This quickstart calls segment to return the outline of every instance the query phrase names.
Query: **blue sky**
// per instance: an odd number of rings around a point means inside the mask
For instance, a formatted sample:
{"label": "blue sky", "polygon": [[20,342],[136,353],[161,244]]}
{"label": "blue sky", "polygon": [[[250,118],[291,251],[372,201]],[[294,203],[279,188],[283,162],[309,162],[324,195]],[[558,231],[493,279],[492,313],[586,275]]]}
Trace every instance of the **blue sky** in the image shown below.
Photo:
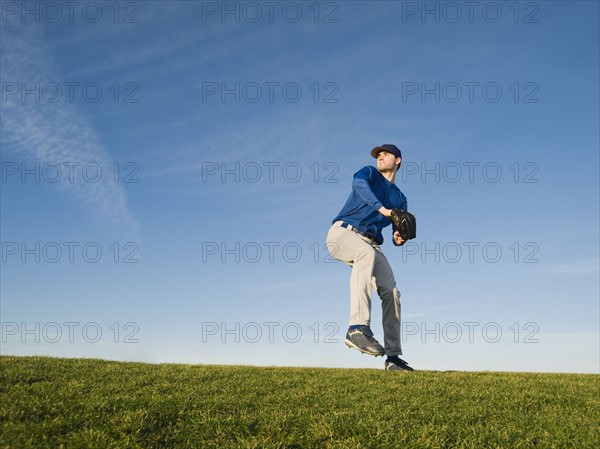
{"label": "blue sky", "polygon": [[[271,9],[263,2],[150,2],[84,2],[73,9],[36,2],[2,2],[1,61],[2,94],[1,285],[2,354],[36,354],[163,362],[382,368],[382,361],[349,350],[342,344],[348,317],[349,268],[328,258],[323,242],[331,221],[348,198],[353,172],[374,162],[368,152],[376,145],[393,142],[403,150],[403,167],[396,180],[418,220],[418,237],[399,250],[387,238],[383,248],[394,269],[402,297],[404,358],[417,369],[599,372],[599,10],[597,2],[484,2],[471,11],[461,2],[282,2]],[[382,338],[380,302],[373,296],[373,330]]]}

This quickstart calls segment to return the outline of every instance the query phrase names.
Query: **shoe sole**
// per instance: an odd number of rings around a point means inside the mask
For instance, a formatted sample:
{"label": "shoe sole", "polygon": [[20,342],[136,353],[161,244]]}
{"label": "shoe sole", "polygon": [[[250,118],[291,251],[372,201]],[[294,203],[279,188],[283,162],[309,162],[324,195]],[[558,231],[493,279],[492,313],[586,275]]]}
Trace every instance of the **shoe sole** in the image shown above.
{"label": "shoe sole", "polygon": [[352,348],[356,349],[362,353],[369,355],[375,356],[376,357],[385,355],[385,353],[379,353],[369,352],[362,349],[357,346],[347,339],[346,338],[344,342],[349,348]]}
{"label": "shoe sole", "polygon": [[389,368],[386,366],[385,365],[385,370],[388,371],[393,371],[408,372],[415,371],[414,369],[408,370],[409,369],[395,368]]}
{"label": "shoe sole", "polygon": [[415,371],[414,368],[407,369],[405,368],[398,367],[397,365],[391,364],[386,363],[384,367],[385,370],[388,371],[401,371],[408,372]]}

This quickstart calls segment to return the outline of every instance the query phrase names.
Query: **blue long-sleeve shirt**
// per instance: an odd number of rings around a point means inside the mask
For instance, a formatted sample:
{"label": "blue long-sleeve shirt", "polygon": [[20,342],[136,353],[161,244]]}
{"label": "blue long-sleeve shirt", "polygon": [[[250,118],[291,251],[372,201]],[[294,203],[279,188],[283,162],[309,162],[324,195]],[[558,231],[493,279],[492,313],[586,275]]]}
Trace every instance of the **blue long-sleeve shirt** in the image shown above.
{"label": "blue long-sleeve shirt", "polygon": [[389,181],[373,166],[365,166],[354,174],[351,193],[346,203],[332,222],[342,220],[372,237],[379,244],[383,243],[382,229],[391,224],[390,219],[377,212],[382,206],[389,209],[400,208],[407,211],[407,200],[405,196],[395,184]]}

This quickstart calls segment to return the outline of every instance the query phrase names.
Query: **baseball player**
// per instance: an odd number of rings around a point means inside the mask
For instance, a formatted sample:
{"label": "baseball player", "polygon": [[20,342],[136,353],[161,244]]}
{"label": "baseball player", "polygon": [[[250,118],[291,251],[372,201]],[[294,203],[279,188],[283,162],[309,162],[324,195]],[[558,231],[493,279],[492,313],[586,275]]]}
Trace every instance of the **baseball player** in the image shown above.
{"label": "baseball player", "polygon": [[[387,356],[385,363],[385,370],[413,371],[414,369],[398,356],[402,354],[400,336],[401,311],[400,296],[391,267],[380,247],[383,242],[382,229],[391,224],[392,209],[406,211],[407,199],[395,184],[395,177],[402,160],[401,152],[395,145],[385,144],[374,148],[370,153],[377,161],[377,167],[365,166],[354,174],[350,196],[340,212],[333,221],[326,238],[327,247],[333,258],[345,263],[352,267],[350,279],[350,320],[345,342],[347,346],[373,356]],[[376,290],[382,302],[382,317],[384,337],[384,348],[375,338],[370,328],[372,287]],[[404,245],[405,240],[398,231],[394,230],[392,234],[394,246]]]}

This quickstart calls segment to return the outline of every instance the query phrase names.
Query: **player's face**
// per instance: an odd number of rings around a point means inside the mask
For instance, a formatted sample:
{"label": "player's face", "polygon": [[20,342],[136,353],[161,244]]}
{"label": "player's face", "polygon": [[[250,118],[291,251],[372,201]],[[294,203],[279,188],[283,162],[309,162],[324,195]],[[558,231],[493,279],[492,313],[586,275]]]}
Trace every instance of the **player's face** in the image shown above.
{"label": "player's face", "polygon": [[396,163],[396,159],[397,159],[395,155],[385,151],[381,151],[377,157],[377,167],[379,171],[391,171],[395,169]]}

